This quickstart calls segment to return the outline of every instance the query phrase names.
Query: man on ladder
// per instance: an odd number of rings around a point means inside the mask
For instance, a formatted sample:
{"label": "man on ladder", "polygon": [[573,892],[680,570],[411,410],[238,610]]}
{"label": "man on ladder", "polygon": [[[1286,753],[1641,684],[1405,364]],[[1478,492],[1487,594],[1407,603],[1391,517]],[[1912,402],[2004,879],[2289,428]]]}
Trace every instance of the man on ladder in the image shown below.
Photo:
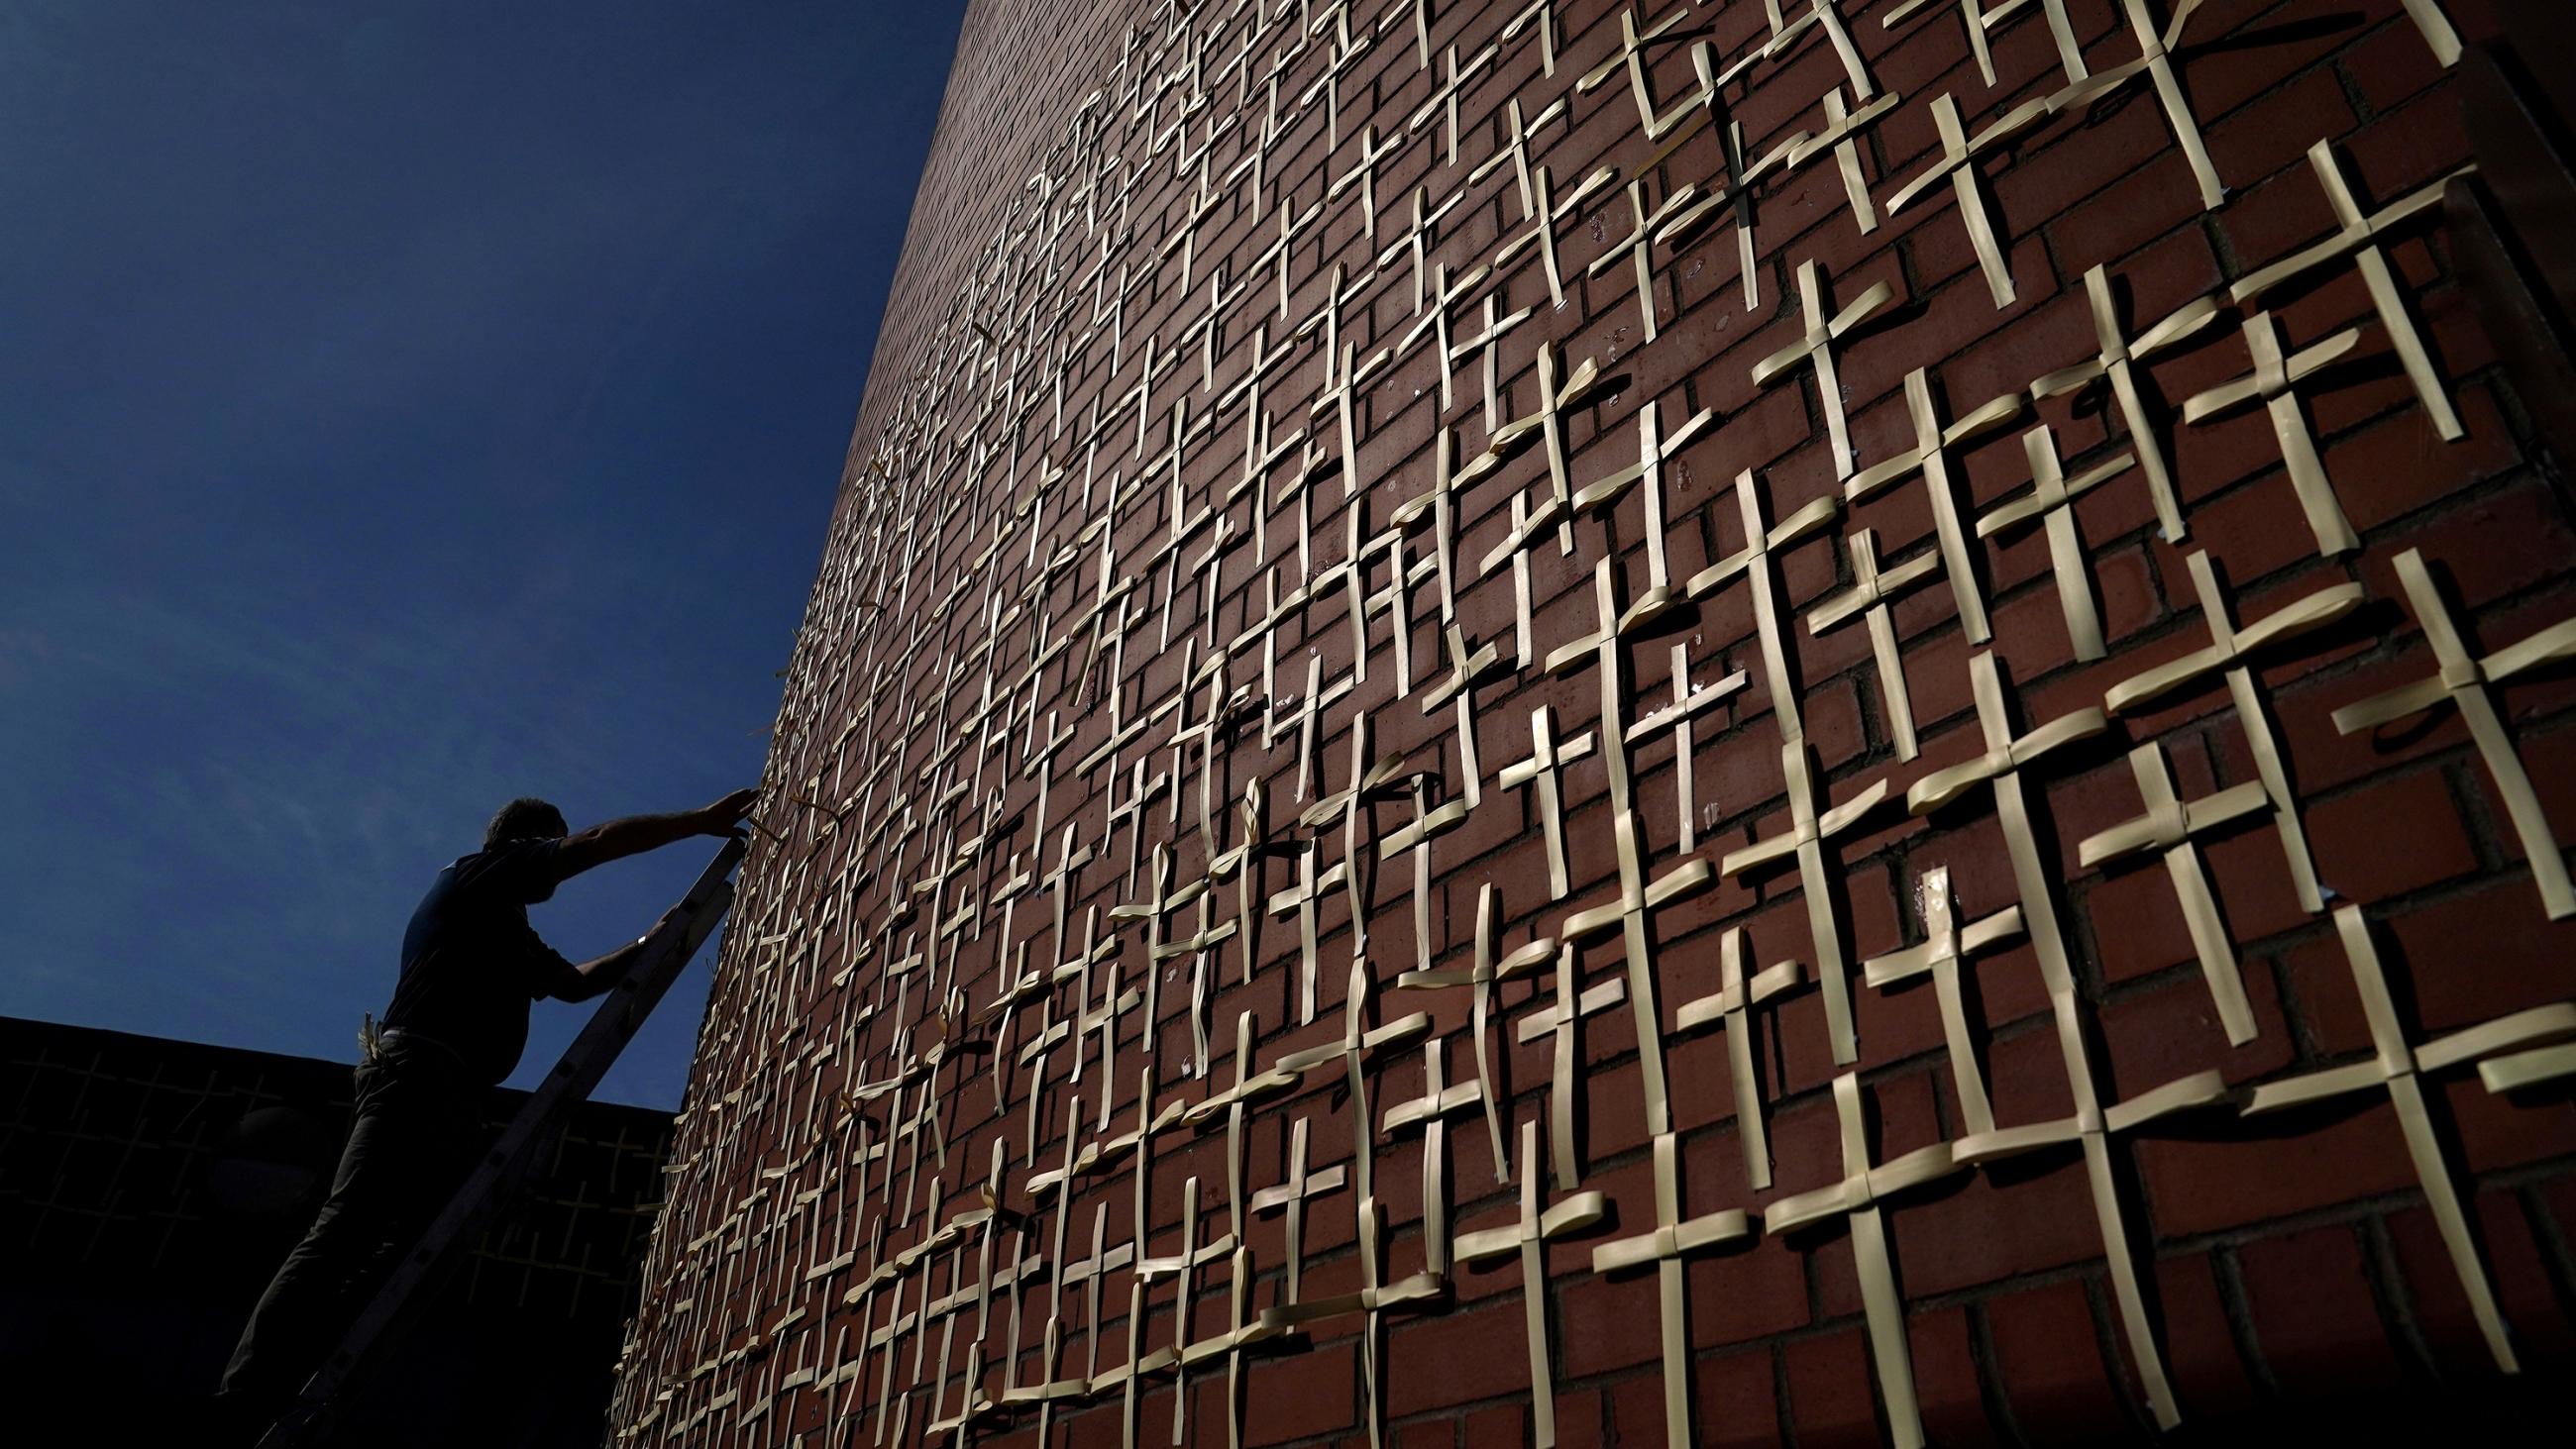
{"label": "man on ladder", "polygon": [[526,906],[548,900],[560,882],[600,864],[698,836],[735,837],[757,794],[743,789],[699,810],[616,819],[572,834],[555,806],[534,798],[513,799],[492,818],[482,849],[444,868],[410,920],[396,989],[381,1025],[371,1019],[360,1029],[365,1058],[355,1071],[354,1120],[328,1197],[308,1232],[280,1266],[243,1329],[215,1400],[220,1442],[253,1445],[319,1367],[399,1257],[447,1203],[482,1149],[481,1114],[490,1090],[514,1071],[525,1043],[533,999],[582,1001],[610,991],[678,914],[676,907],[639,940],[578,966],[550,949],[528,924]]}

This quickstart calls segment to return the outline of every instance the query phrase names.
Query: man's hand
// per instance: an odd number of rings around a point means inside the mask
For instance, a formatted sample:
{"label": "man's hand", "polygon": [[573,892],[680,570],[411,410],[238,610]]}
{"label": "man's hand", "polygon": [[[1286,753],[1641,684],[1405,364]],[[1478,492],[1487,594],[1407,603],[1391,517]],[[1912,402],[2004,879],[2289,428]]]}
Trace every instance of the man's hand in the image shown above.
{"label": "man's hand", "polygon": [[759,793],[757,789],[742,789],[734,792],[694,813],[698,824],[696,833],[713,836],[740,838],[744,833],[738,825],[750,813]]}
{"label": "man's hand", "polygon": [[673,931],[678,927],[683,917],[683,904],[676,904],[663,913],[659,920],[636,942],[637,946],[644,946],[656,938]]}
{"label": "man's hand", "polygon": [[631,943],[592,960],[572,966],[572,978],[549,993],[562,1000],[576,1002],[592,999],[616,987],[635,967],[655,941],[681,929],[684,907],[674,904],[648,931]]}

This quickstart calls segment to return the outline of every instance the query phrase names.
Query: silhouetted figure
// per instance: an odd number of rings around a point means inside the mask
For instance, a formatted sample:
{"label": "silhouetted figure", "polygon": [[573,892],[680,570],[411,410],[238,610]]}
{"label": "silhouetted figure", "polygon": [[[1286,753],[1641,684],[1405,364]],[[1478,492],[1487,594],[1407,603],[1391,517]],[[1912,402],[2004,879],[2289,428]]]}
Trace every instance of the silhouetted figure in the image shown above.
{"label": "silhouetted figure", "polygon": [[484,1145],[481,1112],[490,1090],[514,1071],[525,1044],[534,999],[588,1000],[614,987],[655,937],[675,923],[676,908],[637,941],[578,966],[554,951],[531,929],[525,907],[548,900],[560,882],[603,863],[700,835],[735,836],[757,793],[744,789],[697,811],[616,819],[570,835],[557,807],[532,797],[512,800],[490,822],[483,848],[444,867],[410,920],[396,989],[382,1021],[362,1028],[365,1058],[355,1070],[354,1118],[327,1200],[266,1288],[241,1334],[214,1401],[218,1432],[254,1444],[318,1369],[390,1271],[448,1201]]}

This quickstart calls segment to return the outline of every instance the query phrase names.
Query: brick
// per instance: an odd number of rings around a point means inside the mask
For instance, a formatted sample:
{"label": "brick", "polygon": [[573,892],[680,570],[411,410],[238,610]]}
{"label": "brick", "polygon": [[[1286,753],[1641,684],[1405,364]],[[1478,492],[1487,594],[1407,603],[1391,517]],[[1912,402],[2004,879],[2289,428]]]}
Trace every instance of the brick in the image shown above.
{"label": "brick", "polygon": [[2251,1223],[2404,1188],[2413,1182],[2413,1172],[2396,1145],[2396,1123],[2384,1097],[2372,1103],[2303,1112],[2264,1131],[2258,1123],[2239,1124],[2224,1140],[2196,1140],[2181,1136],[2140,1138],[2132,1145],[2159,1233],[2187,1235]]}
{"label": "brick", "polygon": [[1436,1407],[1530,1391],[1527,1355],[1505,1351],[1526,1338],[1523,1309],[1516,1303],[1500,1303],[1471,1310],[1426,1316],[1395,1325],[1388,1333],[1389,1362],[1437,1367],[1437,1372],[1394,1374],[1385,1379],[1389,1414],[1402,1417]]}
{"label": "brick", "polygon": [[[2319,879],[2344,898],[2366,903],[2385,900],[2465,875],[2477,869],[2476,853],[2465,832],[2447,781],[2438,771],[2421,770],[2374,780],[2357,789],[2303,809],[2303,823]],[[2402,821],[2403,829],[2387,828]]]}
{"label": "brick", "polygon": [[[2538,901],[2527,881],[2504,881],[2396,914],[2376,936],[2384,969],[2408,983],[2418,1031],[2435,1032],[2454,1030],[2554,999],[2541,974],[2529,969],[2562,938],[2563,929],[2500,929],[2499,924],[2532,920],[2539,915]],[[2475,971],[2442,969],[2472,943],[2485,968]],[[2346,974],[2342,999],[2349,999],[2352,988]]]}
{"label": "brick", "polygon": [[1955,1307],[1910,1313],[1905,1327],[1919,1411],[1927,1436],[1937,1443],[1965,1445],[2002,1442],[2003,1436],[1989,1420],[1983,1402],[1966,1309]]}
{"label": "brick", "polygon": [[1807,1255],[1767,1238],[1740,1250],[1717,1253],[1693,1260],[1684,1272],[1693,1310],[1691,1318],[1692,1342],[1699,1347],[1734,1345],[1773,1337],[1808,1324]]}
{"label": "brick", "polygon": [[2252,1080],[2286,1066],[2294,1059],[2292,1038],[2269,964],[2259,958],[2243,961],[2241,971],[2257,1035],[2241,1046],[2228,1045],[2205,979],[2197,968],[2104,1006],[2097,1014],[2110,1082],[2123,1098],[2139,1095],[2200,1070],[2216,1067],[2231,1083]]}
{"label": "brick", "polygon": [[1586,1275],[1567,1278],[1556,1292],[1556,1319],[1561,1371],[1572,1380],[1655,1361],[1660,1353],[1660,1324],[1653,1275],[1615,1279]]}
{"label": "brick", "polygon": [[[2547,1287],[2549,1276],[2528,1220],[2510,1193],[2486,1192],[2469,1201],[2487,1277],[2498,1298],[2518,1360],[2527,1357],[2541,1363],[2565,1363],[2574,1347],[2565,1313]],[[2413,1309],[2414,1320],[2440,1372],[2481,1377],[2494,1373],[2494,1360],[2470,1310],[2469,1298],[2429,1209],[2409,1208],[2388,1215],[2389,1236]]]}
{"label": "brick", "polygon": [[2002,1392],[2022,1433],[2039,1442],[2056,1442],[2079,1436],[2090,1437],[2122,1423],[2122,1412],[2105,1368],[2095,1323],[2081,1282],[2063,1280],[1991,1300],[1986,1307]]}
{"label": "brick", "polygon": [[2036,1271],[2099,1258],[2101,1246],[2081,1157],[2052,1153],[2038,1160],[2001,1164],[1993,1171],[1969,1175],[1948,1191],[1911,1197],[1886,1210],[1907,1291],[1918,1296],[1944,1294]]}
{"label": "brick", "polygon": [[2222,179],[2239,187],[2286,170],[2306,171],[2304,152],[2317,136],[2339,136],[2353,121],[2336,75],[2321,67],[2306,72],[2268,92],[2215,126],[2203,127],[2206,145]]}
{"label": "brick", "polygon": [[1820,1337],[1789,1340],[1782,1348],[1789,1388],[1789,1406],[1795,1442],[1802,1446],[1853,1446],[1882,1443],[1874,1402],[1868,1352],[1863,1334],[1856,1329]]}
{"label": "brick", "polygon": [[[1780,1442],[1774,1367],[1770,1352],[1757,1350],[1701,1358],[1693,1365],[1695,1424],[1699,1442],[1714,1445],[1768,1445]],[[1627,1399],[1620,1403],[1623,1442],[1658,1443],[1663,1428],[1658,1414],[1650,1433],[1644,1425],[1630,1426]]]}
{"label": "brick", "polygon": [[1356,1424],[1358,1369],[1354,1342],[1346,1341],[1264,1361],[1244,1375],[1246,1443],[1282,1443],[1349,1428]]}
{"label": "brick", "polygon": [[[2215,1422],[2244,1412],[2254,1404],[2254,1385],[2236,1343],[2210,1255],[2198,1253],[2163,1257],[2154,1266],[2154,1303],[2165,1367],[2178,1404],[2189,1422]],[[2135,1383],[2134,1361],[2126,1365],[2130,1382]]]}
{"label": "brick", "polygon": [[2457,1131],[2460,1163],[2471,1173],[2484,1173],[2555,1158],[2576,1149],[2576,1126],[2564,1114],[2530,1110],[2530,1105],[2486,1092],[2473,1072],[2448,1074],[2440,1082],[2441,1101]]}
{"label": "brick", "polygon": [[2259,1240],[2241,1250],[2240,1261],[2255,1338],[2269,1375],[2283,1391],[2307,1397],[2335,1384],[2346,1384],[2397,1371],[2398,1365],[2364,1269],[2361,1240],[2349,1226],[2324,1226]]}

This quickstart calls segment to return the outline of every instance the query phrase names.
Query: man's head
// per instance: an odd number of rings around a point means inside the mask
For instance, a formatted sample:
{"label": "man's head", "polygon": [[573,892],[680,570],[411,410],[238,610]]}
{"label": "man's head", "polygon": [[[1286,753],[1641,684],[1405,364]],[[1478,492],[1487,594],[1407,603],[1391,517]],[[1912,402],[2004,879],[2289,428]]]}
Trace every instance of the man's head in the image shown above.
{"label": "man's head", "polygon": [[497,812],[488,825],[484,846],[488,850],[513,841],[560,838],[568,834],[568,826],[562,813],[549,802],[532,797],[522,797],[510,801]]}

